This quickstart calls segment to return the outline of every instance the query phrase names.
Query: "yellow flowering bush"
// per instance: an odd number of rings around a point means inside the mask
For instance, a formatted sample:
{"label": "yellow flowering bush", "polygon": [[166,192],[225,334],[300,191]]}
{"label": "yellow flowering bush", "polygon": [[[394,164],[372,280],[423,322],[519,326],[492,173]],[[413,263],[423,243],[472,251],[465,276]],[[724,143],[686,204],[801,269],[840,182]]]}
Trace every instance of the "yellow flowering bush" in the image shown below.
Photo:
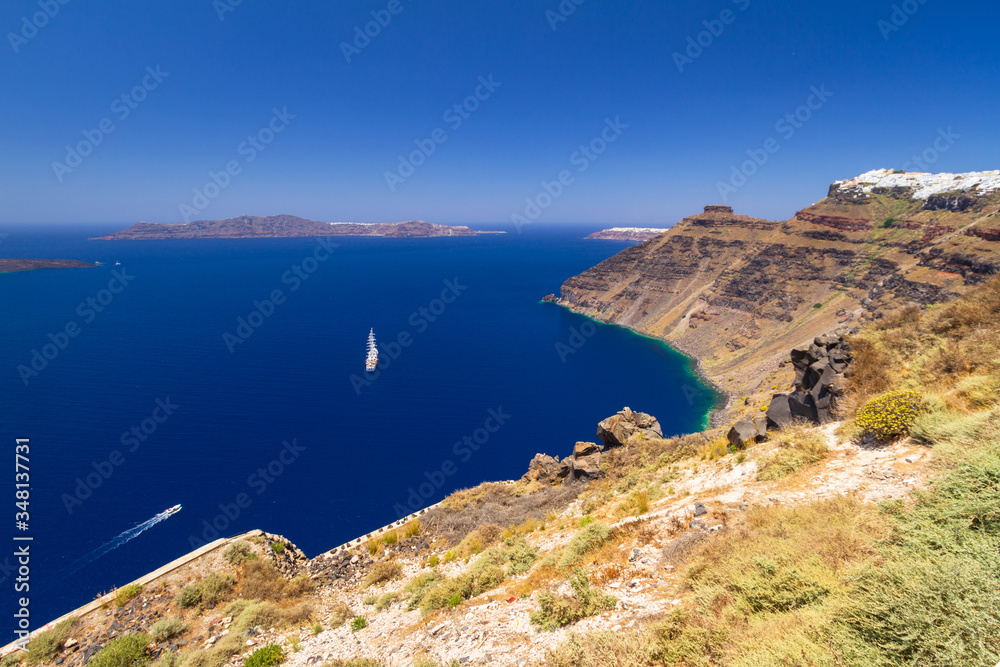
{"label": "yellow flowering bush", "polygon": [[892,391],[872,399],[858,411],[856,420],[859,427],[881,440],[885,441],[908,434],[917,416],[927,409],[924,401],[919,393],[912,391]]}

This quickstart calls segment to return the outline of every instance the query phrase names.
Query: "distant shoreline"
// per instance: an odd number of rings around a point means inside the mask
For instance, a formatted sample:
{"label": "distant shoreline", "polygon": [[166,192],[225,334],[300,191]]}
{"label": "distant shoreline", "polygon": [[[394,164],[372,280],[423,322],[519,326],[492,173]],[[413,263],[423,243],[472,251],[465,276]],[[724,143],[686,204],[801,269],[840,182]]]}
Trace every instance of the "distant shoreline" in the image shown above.
{"label": "distant shoreline", "polygon": [[28,259],[0,258],[0,273],[9,273],[42,269],[65,268],[92,268],[97,266],[97,264],[75,260],[61,259]]}
{"label": "distant shoreline", "polygon": [[271,216],[245,216],[221,220],[207,220],[184,223],[158,223],[140,222],[122,230],[87,240],[131,241],[142,240],[193,239],[274,238],[309,238],[323,236],[341,236],[399,238],[421,238],[471,236],[486,234],[507,233],[502,231],[477,231],[465,226],[449,226],[417,220],[394,223],[321,222],[288,215]]}
{"label": "distant shoreline", "polygon": [[637,336],[650,340],[663,345],[688,360],[689,371],[692,376],[716,394],[709,410],[703,417],[703,429],[714,428],[720,424],[723,414],[732,405],[733,394],[711,379],[704,370],[700,359],[689,352],[677,347],[674,343],[640,331],[626,325],[602,320],[577,310],[571,305],[560,300],[543,302],[551,303],[575,314],[602,325],[622,328]]}

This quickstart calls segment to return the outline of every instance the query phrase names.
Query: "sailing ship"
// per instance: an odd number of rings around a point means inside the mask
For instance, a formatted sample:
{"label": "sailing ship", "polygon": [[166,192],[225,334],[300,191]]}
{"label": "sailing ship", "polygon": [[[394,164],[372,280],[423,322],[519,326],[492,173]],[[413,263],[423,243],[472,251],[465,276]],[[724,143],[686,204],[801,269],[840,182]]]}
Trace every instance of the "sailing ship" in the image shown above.
{"label": "sailing ship", "polygon": [[369,335],[367,343],[367,355],[365,364],[366,372],[372,372],[376,369],[378,361],[378,351],[374,334],[373,329],[371,329]]}

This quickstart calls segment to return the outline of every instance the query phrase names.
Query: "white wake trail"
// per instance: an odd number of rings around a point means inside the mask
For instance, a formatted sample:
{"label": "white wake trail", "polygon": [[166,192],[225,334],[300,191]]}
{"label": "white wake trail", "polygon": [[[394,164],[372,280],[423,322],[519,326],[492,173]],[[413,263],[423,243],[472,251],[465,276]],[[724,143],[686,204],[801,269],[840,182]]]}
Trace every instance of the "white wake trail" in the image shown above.
{"label": "white wake trail", "polygon": [[140,523],[133,527],[126,530],[79,559],[67,567],[67,575],[73,574],[89,564],[93,562],[115,549],[122,546],[137,537],[150,528],[170,518],[171,514],[159,513],[152,518]]}

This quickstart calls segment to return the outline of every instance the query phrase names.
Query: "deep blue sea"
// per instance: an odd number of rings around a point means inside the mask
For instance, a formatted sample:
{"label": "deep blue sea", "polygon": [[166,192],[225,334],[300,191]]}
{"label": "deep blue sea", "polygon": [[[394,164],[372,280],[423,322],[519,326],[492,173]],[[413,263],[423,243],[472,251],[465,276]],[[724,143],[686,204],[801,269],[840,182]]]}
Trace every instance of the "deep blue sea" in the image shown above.
{"label": "deep blue sea", "polygon": [[[565,457],[577,440],[593,440],[597,422],[626,406],[656,415],[669,434],[700,429],[716,396],[695,378],[689,360],[659,342],[589,320],[539,300],[564,281],[630,244],[582,239],[597,227],[533,226],[515,234],[408,240],[338,237],[332,250],[312,239],[103,242],[85,240],[120,225],[43,227],[1,228],[0,256],[80,259],[106,262],[101,268],[0,273],[0,435],[6,458],[0,539],[10,545],[13,535],[30,535],[30,594],[14,593],[17,561],[9,547],[0,556],[3,608],[2,643],[14,638],[13,597],[28,594],[34,627],[188,552],[200,542],[257,528],[284,535],[311,556],[396,519],[399,513],[438,501],[454,489],[521,476],[537,451]],[[15,438],[30,438],[30,518],[27,532],[15,526]],[[382,369],[370,376],[364,374],[365,341],[373,327],[382,351]],[[142,524],[178,502],[184,510],[157,525]]]}

